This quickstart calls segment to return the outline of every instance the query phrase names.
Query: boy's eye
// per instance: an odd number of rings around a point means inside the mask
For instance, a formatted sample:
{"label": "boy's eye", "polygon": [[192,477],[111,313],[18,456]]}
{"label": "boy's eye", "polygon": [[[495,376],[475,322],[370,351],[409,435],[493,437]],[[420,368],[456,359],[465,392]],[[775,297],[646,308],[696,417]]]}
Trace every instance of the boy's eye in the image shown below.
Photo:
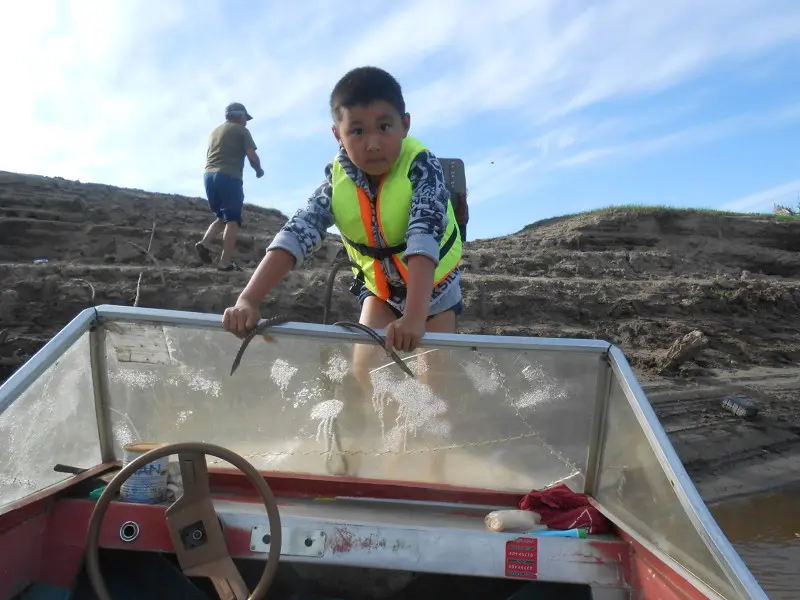
{"label": "boy's eye", "polygon": [[390,125],[392,124],[385,123],[380,126],[381,131],[386,132],[390,130],[392,126]]}
{"label": "boy's eye", "polygon": [[354,135],[358,135],[358,136],[362,135],[363,131],[363,129],[361,128],[356,128],[350,131]]}

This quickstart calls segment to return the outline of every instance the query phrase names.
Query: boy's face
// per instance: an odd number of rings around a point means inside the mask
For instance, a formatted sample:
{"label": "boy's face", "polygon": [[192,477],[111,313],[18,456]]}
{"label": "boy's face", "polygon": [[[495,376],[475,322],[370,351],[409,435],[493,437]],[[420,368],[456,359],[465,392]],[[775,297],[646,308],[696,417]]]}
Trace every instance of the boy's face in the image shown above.
{"label": "boy's face", "polygon": [[408,114],[402,115],[390,104],[384,101],[377,101],[368,105],[341,109],[340,113],[341,119],[332,129],[335,137],[339,143],[343,145],[353,163],[368,175],[377,177],[389,172],[400,154],[402,141],[407,136],[410,126],[410,118]]}

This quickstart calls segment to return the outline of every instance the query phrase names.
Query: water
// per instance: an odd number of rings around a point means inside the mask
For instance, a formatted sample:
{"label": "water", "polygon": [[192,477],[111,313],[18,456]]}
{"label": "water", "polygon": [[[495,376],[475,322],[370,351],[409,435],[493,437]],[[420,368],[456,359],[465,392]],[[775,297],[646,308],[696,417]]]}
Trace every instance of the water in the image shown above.
{"label": "water", "polygon": [[734,500],[711,508],[712,514],[745,563],[772,600],[797,600],[800,596],[800,488]]}

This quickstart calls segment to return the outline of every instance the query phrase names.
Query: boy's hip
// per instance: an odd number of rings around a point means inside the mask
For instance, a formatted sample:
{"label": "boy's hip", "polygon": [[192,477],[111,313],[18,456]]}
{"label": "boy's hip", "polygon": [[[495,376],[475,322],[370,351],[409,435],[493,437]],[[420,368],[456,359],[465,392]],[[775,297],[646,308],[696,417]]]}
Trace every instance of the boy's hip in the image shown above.
{"label": "boy's hip", "polygon": [[[463,311],[463,304],[460,286],[460,277],[456,278],[448,282],[444,289],[434,289],[430,304],[428,320],[451,309],[458,317]],[[388,305],[397,318],[401,317],[404,311],[407,292],[406,288],[391,287],[391,296],[387,302]],[[357,281],[360,285],[351,286],[351,292],[358,296],[359,305],[362,306],[367,298],[376,295],[364,284]]]}

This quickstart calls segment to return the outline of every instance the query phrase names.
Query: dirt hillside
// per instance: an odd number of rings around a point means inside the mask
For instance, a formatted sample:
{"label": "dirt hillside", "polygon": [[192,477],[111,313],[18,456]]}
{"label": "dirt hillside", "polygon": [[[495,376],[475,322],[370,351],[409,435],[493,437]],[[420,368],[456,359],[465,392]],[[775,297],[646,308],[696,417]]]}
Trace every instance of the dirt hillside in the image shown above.
{"label": "dirt hillside", "polygon": [[[462,332],[603,338],[622,347],[634,366],[675,446],[707,501],[773,486],[800,474],[800,220],[669,209],[622,208],[543,221],[510,236],[467,243],[463,265],[465,313],[458,326]],[[84,307],[102,303],[133,305],[139,274],[145,270],[138,303],[142,306],[221,313],[235,298],[286,217],[274,210],[247,205],[237,251],[244,273],[221,273],[201,265],[192,247],[212,217],[204,200],[0,171],[0,382],[6,378]],[[307,266],[292,273],[265,305],[265,312],[281,311],[305,320],[321,320],[321,290],[340,245],[334,237]],[[761,405],[761,417],[750,423],[719,409],[720,400],[730,393],[745,393]],[[677,339],[699,329],[704,342],[698,354],[663,370],[669,348]],[[333,317],[357,316],[356,299],[347,292],[348,274],[341,271],[334,298]],[[158,266],[141,250],[148,246],[155,216],[159,216],[150,250]]]}

